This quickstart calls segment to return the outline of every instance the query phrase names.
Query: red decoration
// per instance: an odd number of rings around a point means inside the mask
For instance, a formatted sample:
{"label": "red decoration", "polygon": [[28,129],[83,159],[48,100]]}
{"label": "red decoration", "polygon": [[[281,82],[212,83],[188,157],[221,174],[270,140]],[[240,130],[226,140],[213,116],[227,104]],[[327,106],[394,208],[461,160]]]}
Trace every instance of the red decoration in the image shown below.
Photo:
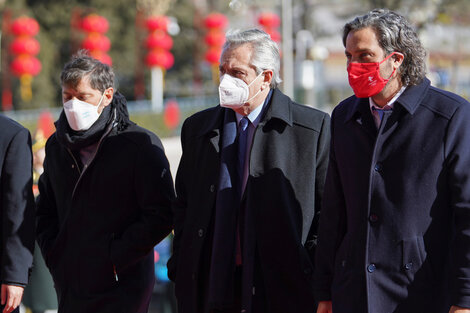
{"label": "red decoration", "polygon": [[39,31],[39,25],[36,20],[32,18],[24,16],[17,18],[11,25],[11,31],[14,35],[19,36],[36,36]]}
{"label": "red decoration", "polygon": [[167,32],[169,21],[168,17],[164,16],[151,16],[146,21],[146,25],[149,32],[148,36],[145,42],[146,47],[149,51],[146,57],[146,64],[150,67],[159,67],[167,69],[171,68],[174,64],[174,58],[170,51],[173,45],[173,41]]}
{"label": "red decoration", "polygon": [[174,64],[174,57],[169,51],[161,49],[154,49],[149,52],[146,57],[146,64],[150,67],[157,67],[155,66],[161,67],[167,69],[171,68]]}
{"label": "red decoration", "polygon": [[171,37],[166,32],[159,30],[156,31],[151,33],[150,33],[146,40],[146,47],[149,49],[160,48],[165,50],[169,50],[171,49],[173,45],[173,41]]}
{"label": "red decoration", "polygon": [[217,29],[212,29],[214,30],[211,30],[206,34],[205,39],[206,44],[210,46],[215,46],[222,47],[225,42],[225,35],[222,31]]}
{"label": "red decoration", "polygon": [[272,40],[276,42],[280,42],[281,40],[281,35],[277,30],[277,29],[280,25],[281,20],[277,14],[269,12],[263,12],[258,18],[258,23],[262,26],[264,31],[268,34],[269,34]]}
{"label": "red decoration", "polygon": [[107,32],[109,28],[109,24],[107,20],[103,17],[96,14],[90,14],[82,19],[81,26],[82,30],[86,32],[94,32],[103,34]]}
{"label": "red decoration", "polygon": [[273,41],[278,42],[282,41],[281,40],[281,35],[277,30],[273,29],[265,29],[266,33],[268,33]]}
{"label": "red decoration", "polygon": [[12,53],[17,55],[21,54],[36,55],[39,53],[40,49],[40,45],[38,41],[34,38],[32,37],[22,36],[14,39],[10,46],[10,50]]}
{"label": "red decoration", "polygon": [[90,56],[98,60],[104,64],[106,64],[110,66],[112,66],[112,60],[110,56],[104,52],[103,51],[95,50],[94,51],[90,51]]}
{"label": "red decoration", "polygon": [[96,14],[91,14],[84,17],[81,21],[81,28],[86,34],[86,38],[81,42],[81,47],[89,51],[89,55],[103,63],[112,66],[112,61],[111,57],[107,53],[111,47],[111,43],[108,37],[104,35],[109,29],[109,24],[106,18],[103,17]]}
{"label": "red decoration", "polygon": [[16,55],[10,65],[12,74],[20,78],[20,92],[21,98],[25,101],[30,101],[32,98],[32,90],[31,85],[33,76],[36,76],[41,70],[41,63],[35,56],[40,52],[40,44],[33,36],[37,35],[39,31],[39,24],[33,18],[22,16],[13,21],[11,25],[11,32],[17,36],[12,42],[9,48],[12,54]]}
{"label": "red decoration", "polygon": [[263,26],[269,28],[276,28],[280,26],[280,19],[278,15],[274,13],[266,12],[260,15],[258,19],[258,23]]}
{"label": "red decoration", "polygon": [[84,40],[81,45],[81,47],[87,50],[92,51],[98,50],[99,51],[106,52],[110,50],[111,44],[110,39],[105,36],[101,34],[97,33],[90,33]]}
{"label": "red decoration", "polygon": [[179,125],[180,117],[180,112],[179,107],[177,102],[173,100],[174,101],[168,101],[165,106],[164,113],[164,122],[168,129],[174,129]]}
{"label": "red decoration", "polygon": [[222,49],[217,47],[215,47],[208,50],[205,55],[205,58],[209,63],[214,64],[218,64],[221,54]]}
{"label": "red decoration", "polygon": [[162,31],[167,32],[169,21],[167,17],[165,16],[150,16],[146,21],[146,26],[149,31],[149,32],[153,32],[157,30],[161,30]]}
{"label": "red decoration", "polygon": [[204,24],[208,30],[208,31],[205,37],[205,41],[208,46],[208,49],[205,55],[205,60],[213,66],[217,66],[219,62],[223,44],[225,43],[225,35],[224,30],[228,23],[228,19],[222,14],[218,13],[210,13],[204,20]]}
{"label": "red decoration", "polygon": [[228,22],[228,20],[223,14],[219,13],[211,13],[204,19],[204,23],[206,27],[206,28],[213,29],[223,29],[227,26]]}
{"label": "red decoration", "polygon": [[13,60],[11,64],[11,69],[13,74],[19,77],[26,75],[36,76],[40,71],[41,69],[41,64],[39,60],[33,56],[29,55],[20,55]]}

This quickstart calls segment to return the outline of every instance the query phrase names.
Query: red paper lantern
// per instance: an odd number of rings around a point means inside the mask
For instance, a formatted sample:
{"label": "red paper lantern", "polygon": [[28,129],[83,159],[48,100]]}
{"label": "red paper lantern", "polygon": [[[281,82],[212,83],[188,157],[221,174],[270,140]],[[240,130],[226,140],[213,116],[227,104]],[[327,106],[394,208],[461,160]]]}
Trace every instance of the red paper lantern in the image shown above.
{"label": "red paper lantern", "polygon": [[147,29],[151,32],[158,30],[162,31],[167,32],[169,21],[169,19],[165,16],[150,16],[146,21],[146,25]]}
{"label": "red paper lantern", "polygon": [[166,69],[168,69],[172,67],[174,63],[174,57],[169,51],[161,49],[154,49],[149,52],[146,57],[146,63],[149,67],[153,67],[157,66],[162,67]]}
{"label": "red paper lantern", "polygon": [[221,31],[217,29],[213,29],[208,32],[205,37],[205,42],[210,46],[218,46],[222,47],[225,42],[225,34]]}
{"label": "red paper lantern", "polygon": [[207,28],[225,28],[228,23],[228,20],[223,14],[219,13],[211,13],[204,19],[204,23]]}
{"label": "red paper lantern", "polygon": [[10,46],[10,51],[14,54],[23,54],[36,55],[39,53],[40,49],[40,45],[38,41],[34,38],[32,37],[22,36],[14,39]]}
{"label": "red paper lantern", "polygon": [[222,49],[218,47],[212,47],[206,52],[205,57],[206,61],[207,61],[212,64],[216,64],[219,62],[222,51]]}
{"label": "red paper lantern", "polygon": [[266,33],[268,33],[273,41],[278,42],[282,41],[281,40],[281,35],[277,30],[273,29],[265,29]]}
{"label": "red paper lantern", "polygon": [[152,49],[159,48],[166,50],[170,50],[171,49],[173,45],[173,41],[171,37],[166,32],[159,30],[154,32],[153,32],[147,37],[146,42],[146,46],[148,49]]}
{"label": "red paper lantern", "polygon": [[164,122],[168,129],[174,129],[179,125],[180,117],[180,112],[178,104],[176,101],[168,101],[166,104],[164,111]]}
{"label": "red paper lantern", "polygon": [[29,17],[24,16],[17,18],[11,25],[11,31],[14,35],[19,36],[36,36],[39,31],[39,25],[35,19]]}
{"label": "red paper lantern", "polygon": [[112,60],[110,56],[104,52],[103,51],[95,50],[94,51],[90,51],[90,56],[98,60],[104,64],[106,64],[110,66],[112,66]]}
{"label": "red paper lantern", "polygon": [[81,47],[87,50],[92,51],[96,50],[100,51],[105,52],[109,51],[111,44],[110,39],[105,36],[101,34],[97,33],[90,33],[84,40],[81,45]]}
{"label": "red paper lantern", "polygon": [[41,64],[38,59],[33,56],[29,55],[22,55],[18,56],[12,61],[11,66],[11,70],[14,75],[19,77],[23,75],[28,75],[35,76],[40,72],[41,68]]}
{"label": "red paper lantern", "polygon": [[173,47],[173,39],[167,33],[169,21],[168,17],[164,16],[151,16],[146,21],[146,25],[149,32],[147,39],[146,37],[145,45],[149,51],[146,57],[146,64],[150,67],[161,67],[167,69],[171,68],[174,63],[174,57],[169,50]]}
{"label": "red paper lantern", "polygon": [[109,24],[107,20],[103,17],[96,14],[91,14],[82,19],[81,28],[86,32],[93,32],[100,33],[102,34],[107,32],[109,28]]}
{"label": "red paper lantern", "polygon": [[276,28],[280,26],[280,19],[278,15],[274,13],[266,12],[267,13],[263,13],[259,16],[258,21],[259,24],[265,27],[272,28]]}

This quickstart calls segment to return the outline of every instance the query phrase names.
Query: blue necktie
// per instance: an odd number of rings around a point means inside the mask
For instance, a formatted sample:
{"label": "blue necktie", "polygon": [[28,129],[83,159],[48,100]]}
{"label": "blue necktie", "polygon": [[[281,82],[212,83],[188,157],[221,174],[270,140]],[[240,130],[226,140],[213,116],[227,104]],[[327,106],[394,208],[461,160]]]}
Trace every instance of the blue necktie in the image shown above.
{"label": "blue necktie", "polygon": [[388,107],[384,109],[381,109],[374,106],[372,106],[372,110],[377,112],[380,118],[380,124],[378,125],[379,127],[383,119],[384,113],[384,112],[389,111],[393,110],[392,109]]}
{"label": "blue necktie", "polygon": [[240,200],[243,193],[244,176],[245,164],[245,160],[247,145],[248,129],[249,123],[249,119],[245,116],[240,120],[238,130],[238,162],[237,166],[239,177],[238,186],[239,184],[239,190]]}

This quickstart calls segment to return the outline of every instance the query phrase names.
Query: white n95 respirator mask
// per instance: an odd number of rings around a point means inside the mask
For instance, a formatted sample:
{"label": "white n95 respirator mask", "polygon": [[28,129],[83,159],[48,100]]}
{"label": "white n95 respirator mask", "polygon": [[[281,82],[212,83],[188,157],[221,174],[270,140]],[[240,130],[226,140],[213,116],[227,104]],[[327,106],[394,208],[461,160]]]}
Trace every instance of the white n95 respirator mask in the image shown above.
{"label": "white n95 respirator mask", "polygon": [[249,99],[249,87],[264,73],[262,72],[248,85],[242,80],[227,74],[222,75],[220,79],[219,90],[219,95],[220,105],[227,108],[236,109],[242,107],[246,103],[258,95],[261,91],[261,89],[253,96]]}
{"label": "white n95 respirator mask", "polygon": [[81,131],[88,130],[96,121],[99,117],[98,109],[104,97],[104,92],[97,106],[91,104],[77,99],[72,99],[68,101],[63,104],[65,114],[70,127],[76,131]]}

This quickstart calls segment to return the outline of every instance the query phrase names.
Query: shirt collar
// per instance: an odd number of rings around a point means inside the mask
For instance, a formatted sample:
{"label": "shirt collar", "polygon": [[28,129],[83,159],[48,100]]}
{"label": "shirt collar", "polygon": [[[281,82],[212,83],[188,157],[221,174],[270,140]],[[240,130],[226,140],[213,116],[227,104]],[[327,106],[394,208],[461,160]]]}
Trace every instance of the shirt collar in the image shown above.
{"label": "shirt collar", "polygon": [[406,90],[407,86],[406,85],[402,87],[388,103],[382,108],[377,105],[373,100],[372,97],[369,97],[369,103],[371,112],[373,113],[373,107],[375,107],[377,109],[388,110],[393,109],[394,105],[396,101],[405,90]]}
{"label": "shirt collar", "polygon": [[[261,119],[263,110],[266,106],[266,104],[270,101],[272,94],[272,89],[271,89],[268,94],[262,105],[260,105],[247,115],[247,117],[253,125],[256,128]],[[244,116],[236,112],[237,125],[240,121]]]}

